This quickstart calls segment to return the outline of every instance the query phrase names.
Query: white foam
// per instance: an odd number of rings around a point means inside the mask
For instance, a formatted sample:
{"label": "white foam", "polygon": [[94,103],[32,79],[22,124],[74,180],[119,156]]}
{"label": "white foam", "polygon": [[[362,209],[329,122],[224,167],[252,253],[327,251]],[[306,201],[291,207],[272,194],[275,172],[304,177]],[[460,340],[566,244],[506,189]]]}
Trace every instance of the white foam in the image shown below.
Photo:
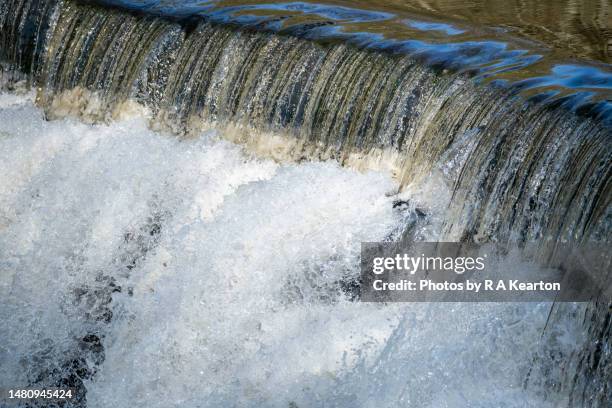
{"label": "white foam", "polygon": [[[0,345],[0,384],[24,386],[45,364],[50,367],[77,346],[75,340],[92,331],[104,336],[105,359],[94,377],[86,382],[89,407],[214,407],[225,406],[266,407],[309,406],[368,407],[391,406],[430,407],[547,406],[521,387],[548,311],[546,304],[369,304],[349,301],[337,282],[347,276],[356,277],[360,241],[383,239],[402,221],[386,193],[397,189],[397,182],[386,173],[361,173],[330,162],[281,165],[246,155],[238,146],[225,142],[213,131],[195,139],[181,140],[149,131],[141,118],[104,125],[87,125],[68,119],[46,122],[30,100],[0,94],[0,292],[0,316],[4,323]],[[84,306],[74,303],[74,290],[94,284],[98,275],[113,276],[125,290],[113,295],[111,323],[91,322],[84,317]],[[425,179],[424,185],[409,187],[401,196],[415,201],[438,220],[449,196],[438,179]],[[141,249],[137,258],[131,257],[134,245]],[[435,239],[436,227],[424,234]],[[136,266],[127,269],[126,255]],[[149,232],[160,227],[159,239]],[[39,362],[32,358],[46,354]]]}

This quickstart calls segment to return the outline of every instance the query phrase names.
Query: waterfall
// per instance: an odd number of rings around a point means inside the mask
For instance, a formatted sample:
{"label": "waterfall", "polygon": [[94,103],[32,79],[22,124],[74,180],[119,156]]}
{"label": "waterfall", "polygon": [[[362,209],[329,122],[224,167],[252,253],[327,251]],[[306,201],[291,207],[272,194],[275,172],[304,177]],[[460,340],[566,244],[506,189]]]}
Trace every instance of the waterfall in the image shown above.
{"label": "waterfall", "polygon": [[578,241],[590,237],[603,238],[610,219],[611,158],[610,129],[599,121],[568,113],[561,100],[552,105],[527,102],[508,89],[475,85],[465,74],[434,70],[405,55],[388,55],[343,45],[323,45],[297,38],[220,26],[206,21],[182,25],[161,19],[66,2],[59,9],[50,2],[25,1],[4,12],[2,41],[5,58],[16,62],[22,71],[35,73],[36,83],[40,87],[39,102],[52,117],[74,113],[93,121],[119,114],[133,100],[153,111],[152,126],[180,134],[193,133],[213,122],[235,126],[234,138],[255,146],[258,140],[243,140],[239,127],[285,136],[291,147],[269,151],[291,157],[333,158],[344,164],[392,169],[403,185],[425,177],[442,156],[459,147],[468,149],[453,188],[453,211],[462,216],[448,221],[449,238],[462,239],[530,240],[547,239]]}
{"label": "waterfall", "polygon": [[[534,96],[523,93],[524,83],[513,86],[501,81],[477,81],[474,72],[447,61],[432,61],[391,48],[360,47],[350,42],[317,40],[300,36],[298,31],[288,34],[209,19],[162,17],[70,0],[0,0],[0,50],[4,82],[13,84],[23,80],[36,91],[36,104],[44,110],[47,120],[75,116],[88,123],[109,123],[137,112],[146,118],[149,128],[188,140],[210,129],[220,129],[224,138],[244,146],[261,157],[295,163],[332,159],[349,168],[390,171],[402,192],[442,173],[450,194],[440,230],[440,240],[470,242],[609,242],[612,223],[612,128],[608,102],[582,103],[582,93],[552,99],[546,91]],[[581,354],[568,357],[575,372],[541,373],[556,379],[550,389],[570,390],[572,404],[604,404],[609,392],[611,305],[604,300],[577,307],[559,304],[554,307],[548,327],[570,314],[589,332]],[[532,371],[526,383],[539,382]],[[133,233],[147,237],[154,235],[148,230]]]}

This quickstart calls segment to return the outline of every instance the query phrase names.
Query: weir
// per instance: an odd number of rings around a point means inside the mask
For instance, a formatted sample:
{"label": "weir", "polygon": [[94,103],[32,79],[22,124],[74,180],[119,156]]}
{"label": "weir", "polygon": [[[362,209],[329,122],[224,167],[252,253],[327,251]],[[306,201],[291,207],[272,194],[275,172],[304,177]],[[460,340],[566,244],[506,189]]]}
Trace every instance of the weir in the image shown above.
{"label": "weir", "polygon": [[[147,116],[151,129],[187,138],[195,137],[208,128],[222,128],[224,137],[247,147],[258,155],[293,161],[332,159],[358,169],[389,169],[405,189],[441,171],[452,194],[444,221],[442,241],[509,242],[608,242],[612,229],[612,139],[608,90],[603,89],[597,102],[583,104],[583,92],[554,99],[547,92],[525,95],[520,86],[475,79],[473,71],[449,62],[430,61],[393,49],[362,48],[350,43],[302,38],[297,31],[290,35],[202,19],[155,16],[71,0],[0,0],[0,53],[5,83],[24,81],[37,91],[36,101],[50,119],[74,115],[87,122],[106,122],[136,113]],[[569,357],[571,370],[541,374],[551,378],[551,388],[571,390],[572,403],[603,406],[611,391],[609,373],[612,368],[612,351],[601,345],[610,343],[612,304],[596,300],[573,313],[589,334],[581,354]],[[554,306],[548,328],[569,311],[565,305]],[[525,380],[526,386],[537,381],[533,373]]]}
{"label": "weir", "polygon": [[[447,220],[449,238],[509,240],[560,239],[574,241],[603,237],[610,219],[611,157],[610,128],[602,121],[568,112],[566,98],[549,105],[526,101],[510,89],[476,84],[465,74],[425,66],[409,56],[368,51],[341,44],[323,45],[295,38],[203,22],[175,23],[157,18],[71,2],[23,1],[9,7],[9,2],[3,6],[2,47],[4,58],[17,64],[21,70],[30,73],[39,92],[38,100],[51,118],[72,113],[91,121],[103,120],[134,108],[135,102],[152,112],[152,127],[190,135],[214,123],[231,126],[234,139],[280,158],[331,158],[363,168],[393,169],[404,186],[428,175],[435,163],[456,157],[452,212],[463,216]],[[278,135],[283,143],[270,143],[270,135]]]}

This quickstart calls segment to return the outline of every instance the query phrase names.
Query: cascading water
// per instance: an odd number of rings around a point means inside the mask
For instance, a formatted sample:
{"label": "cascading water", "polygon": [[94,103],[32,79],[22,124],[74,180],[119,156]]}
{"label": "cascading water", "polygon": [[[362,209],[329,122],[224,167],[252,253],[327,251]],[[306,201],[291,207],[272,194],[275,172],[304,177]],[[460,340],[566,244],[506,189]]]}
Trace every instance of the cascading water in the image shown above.
{"label": "cascading water", "polygon": [[[77,406],[341,406],[487,407],[494,406],[606,406],[611,394],[610,304],[604,299],[587,304],[370,304],[356,302],[360,241],[389,240],[406,231],[418,240],[496,242],[609,242],[612,222],[612,154],[609,89],[594,90],[611,75],[593,68],[591,81],[573,93],[544,89],[534,97],[529,79],[512,84],[474,79],[489,75],[450,58],[435,59],[436,51],[404,53],[395,45],[360,48],[349,42],[310,41],[295,28],[287,35],[216,20],[153,16],[70,1],[0,0],[0,45],[4,84],[14,92],[0,96],[0,258],[2,264],[0,312],[6,327],[0,332],[0,386],[70,386],[78,389]],[[506,58],[512,66],[522,54],[502,49],[489,64]],[[469,45],[467,56],[490,51]]]}

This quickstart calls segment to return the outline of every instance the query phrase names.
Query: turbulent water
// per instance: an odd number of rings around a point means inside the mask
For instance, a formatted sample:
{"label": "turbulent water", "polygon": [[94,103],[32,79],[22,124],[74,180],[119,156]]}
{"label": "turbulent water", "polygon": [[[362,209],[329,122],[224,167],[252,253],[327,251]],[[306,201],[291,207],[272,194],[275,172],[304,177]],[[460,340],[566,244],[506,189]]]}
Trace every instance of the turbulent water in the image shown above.
{"label": "turbulent water", "polygon": [[[88,407],[244,406],[432,406],[548,406],[564,399],[537,389],[526,393],[521,385],[532,366],[551,304],[432,304],[382,305],[353,302],[339,282],[357,278],[360,241],[386,239],[410,214],[392,207],[394,198],[385,194],[398,188],[389,175],[343,169],[333,162],[281,165],[247,156],[240,148],[209,132],[196,140],[182,141],[149,131],[141,118],[93,127],[70,120],[45,122],[41,111],[26,99],[2,94],[0,116],[2,230],[0,234],[3,268],[0,310],[5,327],[15,328],[3,333],[1,378],[3,384],[46,384],[78,373],[86,385]],[[417,192],[403,194],[431,213],[431,225],[419,227],[419,234],[436,239],[435,214],[444,198],[443,186],[430,182]],[[570,353],[580,346],[568,325],[558,328],[566,339],[556,352]]]}
{"label": "turbulent water", "polygon": [[[612,225],[612,152],[609,68],[559,64],[549,76],[528,77],[509,85],[503,81],[481,82],[483,61],[491,73],[528,61],[531,55],[488,42],[432,47],[419,39],[415,52],[381,40],[375,46],[321,36],[313,39],[310,29],[281,32],[234,21],[151,16],[71,1],[0,0],[0,51],[3,86],[11,91],[0,96],[0,313],[5,324],[0,333],[0,386],[71,386],[79,390],[75,406],[123,407],[180,406],[338,406],[478,407],[606,406],[611,393],[610,300],[596,299],[589,304],[368,304],[359,302],[359,242],[410,237],[417,240],[479,242],[609,242]],[[559,74],[570,86],[557,87]]]}
{"label": "turbulent water", "polygon": [[143,105],[153,113],[152,127],[188,135],[207,127],[233,126],[227,137],[251,145],[253,149],[282,159],[331,158],[358,168],[385,168],[393,171],[403,187],[427,175],[431,166],[445,155],[450,159],[462,151],[454,166],[453,211],[462,215],[447,219],[448,239],[533,240],[543,238],[571,240],[606,237],[612,211],[610,201],[612,148],[607,103],[585,104],[589,93],[580,92],[547,102],[548,93],[540,94],[537,101],[528,102],[506,87],[477,85],[465,73],[425,66],[409,55],[377,53],[340,44],[326,46],[297,38],[220,26],[208,22],[176,24],[165,20],[66,2],[57,7],[53,1],[24,2],[4,14],[3,54],[33,74],[41,88],[37,100],[46,110],[49,118],[76,115],[90,121],[110,119]]}

